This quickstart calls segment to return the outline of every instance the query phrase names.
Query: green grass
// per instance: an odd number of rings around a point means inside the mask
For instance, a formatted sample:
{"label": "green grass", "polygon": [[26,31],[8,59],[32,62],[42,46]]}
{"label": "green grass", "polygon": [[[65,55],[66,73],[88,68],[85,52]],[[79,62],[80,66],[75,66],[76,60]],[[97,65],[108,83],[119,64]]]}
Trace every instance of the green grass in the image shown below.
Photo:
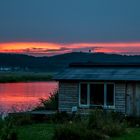
{"label": "green grass", "polygon": [[13,82],[22,82],[26,81],[24,82],[29,81],[47,81],[52,80],[52,75],[53,75],[52,73],[42,72],[43,73],[39,72],[0,72],[0,83]]}
{"label": "green grass", "polygon": [[113,140],[140,140],[140,128],[129,128],[127,133],[122,136],[110,139]]}
{"label": "green grass", "polygon": [[[54,132],[54,128],[58,125],[54,124],[47,124],[43,123],[45,124],[35,124],[22,126],[18,127],[18,136],[19,140],[51,140]],[[125,135],[118,137],[112,138],[109,140],[140,140],[140,128],[129,128],[127,133]]]}
{"label": "green grass", "polygon": [[32,124],[34,125],[23,126],[18,128],[19,135],[18,136],[19,140],[51,140],[52,138],[54,129],[56,125],[54,124]]}

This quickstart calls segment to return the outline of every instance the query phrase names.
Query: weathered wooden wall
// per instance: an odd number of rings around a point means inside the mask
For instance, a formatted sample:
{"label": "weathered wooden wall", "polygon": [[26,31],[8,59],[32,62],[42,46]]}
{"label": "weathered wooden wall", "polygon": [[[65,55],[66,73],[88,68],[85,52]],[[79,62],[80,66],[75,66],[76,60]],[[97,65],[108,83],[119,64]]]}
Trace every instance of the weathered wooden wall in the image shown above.
{"label": "weathered wooden wall", "polygon": [[127,115],[140,116],[140,84],[138,83],[131,83],[127,84],[127,96],[126,100],[127,104],[126,111]]}
{"label": "weathered wooden wall", "polygon": [[[115,110],[119,112],[125,113],[128,115],[133,115],[140,116],[140,84],[132,83],[115,83]],[[72,111],[72,107],[75,106],[79,107],[79,83],[67,82],[60,82],[59,85],[59,110],[61,111],[65,111],[70,112]],[[80,112],[83,110],[87,110],[84,108],[79,108]]]}
{"label": "weathered wooden wall", "polygon": [[116,83],[115,86],[115,110],[119,112],[125,113],[125,97],[126,89],[125,91],[126,87],[126,84],[124,83]]}
{"label": "weathered wooden wall", "polygon": [[65,111],[70,112],[72,111],[72,107],[75,106],[79,107],[78,106],[78,83],[72,83],[68,82],[70,83],[64,82],[59,82],[59,111]]}
{"label": "weathered wooden wall", "polygon": [[137,105],[136,111],[136,115],[139,116],[140,116],[140,84],[136,84],[136,107]]}
{"label": "weathered wooden wall", "polygon": [[134,88],[132,83],[127,83],[126,90],[126,114],[128,115],[132,115],[133,113],[133,94]]}

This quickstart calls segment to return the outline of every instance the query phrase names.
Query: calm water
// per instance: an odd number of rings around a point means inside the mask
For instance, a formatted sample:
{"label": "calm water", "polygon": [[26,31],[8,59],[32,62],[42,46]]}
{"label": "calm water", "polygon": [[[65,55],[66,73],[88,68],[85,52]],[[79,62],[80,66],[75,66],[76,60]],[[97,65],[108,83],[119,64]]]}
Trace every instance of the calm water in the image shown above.
{"label": "calm water", "polygon": [[39,104],[39,98],[48,98],[50,93],[53,93],[57,88],[58,83],[56,82],[26,82],[22,83],[0,83],[0,112],[12,112],[16,110],[17,111],[21,111],[28,110],[32,108],[38,104]]}

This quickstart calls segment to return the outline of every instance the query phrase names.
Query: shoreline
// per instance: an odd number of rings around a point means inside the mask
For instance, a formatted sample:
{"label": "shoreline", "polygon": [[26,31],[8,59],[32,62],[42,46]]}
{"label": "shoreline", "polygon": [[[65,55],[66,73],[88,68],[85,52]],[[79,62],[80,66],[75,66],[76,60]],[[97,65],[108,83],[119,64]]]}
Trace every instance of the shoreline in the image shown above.
{"label": "shoreline", "polygon": [[38,81],[42,82],[45,81],[43,82],[48,81],[53,81],[53,74],[55,73],[41,72],[0,72],[0,83],[9,83],[24,82],[40,82]]}

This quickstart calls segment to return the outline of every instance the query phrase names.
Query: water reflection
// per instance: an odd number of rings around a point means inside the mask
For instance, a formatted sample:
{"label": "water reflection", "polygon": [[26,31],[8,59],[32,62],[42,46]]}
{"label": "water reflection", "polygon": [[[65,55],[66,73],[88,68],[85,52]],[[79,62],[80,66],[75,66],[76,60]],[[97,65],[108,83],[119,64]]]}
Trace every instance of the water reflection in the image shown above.
{"label": "water reflection", "polygon": [[16,110],[20,111],[29,109],[38,104],[39,98],[48,98],[49,94],[53,92],[53,91],[57,89],[57,87],[58,83],[56,82],[27,82],[23,83],[0,83],[0,111],[6,111],[10,112]]}

